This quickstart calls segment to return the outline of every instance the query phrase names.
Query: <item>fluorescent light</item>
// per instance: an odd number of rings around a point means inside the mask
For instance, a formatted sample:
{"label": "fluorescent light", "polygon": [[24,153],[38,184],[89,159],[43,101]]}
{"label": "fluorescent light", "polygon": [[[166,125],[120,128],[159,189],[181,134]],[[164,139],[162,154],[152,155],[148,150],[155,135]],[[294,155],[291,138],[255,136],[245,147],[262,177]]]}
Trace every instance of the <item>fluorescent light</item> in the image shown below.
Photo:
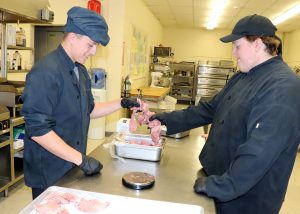
{"label": "fluorescent light", "polygon": [[287,11],[281,15],[272,20],[273,24],[276,25],[277,25],[294,16],[298,14],[299,12],[300,14],[300,5],[296,5],[296,6]]}
{"label": "fluorescent light", "polygon": [[209,16],[209,20],[207,24],[207,29],[210,30],[214,29],[217,25],[220,18],[226,5],[227,1],[228,0],[212,0],[211,5],[211,12]]}

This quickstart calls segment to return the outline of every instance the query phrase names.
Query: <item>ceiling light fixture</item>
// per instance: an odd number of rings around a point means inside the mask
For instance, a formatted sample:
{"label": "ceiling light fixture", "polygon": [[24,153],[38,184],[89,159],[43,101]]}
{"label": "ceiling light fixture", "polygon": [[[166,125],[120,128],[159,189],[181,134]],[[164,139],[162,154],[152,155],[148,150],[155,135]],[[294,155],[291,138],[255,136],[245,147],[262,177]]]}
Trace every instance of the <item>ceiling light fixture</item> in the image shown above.
{"label": "ceiling light fixture", "polygon": [[209,20],[206,27],[209,31],[210,30],[214,29],[217,25],[220,18],[226,5],[227,1],[228,0],[212,0],[211,3],[211,11],[209,16]]}
{"label": "ceiling light fixture", "polygon": [[299,12],[300,14],[300,5],[297,5],[295,6],[289,10],[285,12],[281,15],[272,20],[273,24],[276,25],[277,25],[294,16],[298,14]]}

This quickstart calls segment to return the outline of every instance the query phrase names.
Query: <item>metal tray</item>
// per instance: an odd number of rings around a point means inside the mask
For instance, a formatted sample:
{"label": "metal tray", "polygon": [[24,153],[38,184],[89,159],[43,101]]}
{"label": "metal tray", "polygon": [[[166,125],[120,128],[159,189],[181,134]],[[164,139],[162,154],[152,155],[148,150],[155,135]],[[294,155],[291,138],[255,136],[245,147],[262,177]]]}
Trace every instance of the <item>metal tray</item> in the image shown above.
{"label": "metal tray", "polygon": [[[87,199],[97,199],[103,202],[108,202],[109,204],[107,208],[100,213],[107,214],[124,213],[137,214],[144,213],[142,214],[165,213],[179,214],[183,213],[198,214],[203,214],[204,210],[202,206],[184,204],[168,202],[152,200],[136,198],[127,197],[116,195],[106,194],[86,191],[68,188],[66,188],[55,186],[51,186],[38,197],[25,207],[19,214],[36,214],[34,209],[36,205],[40,203],[44,200],[46,196],[55,191],[66,193],[73,193],[80,197],[83,197]],[[70,206],[65,207],[71,214],[81,214],[85,213],[74,209]]]}
{"label": "metal tray", "polygon": [[[158,161],[161,159],[163,152],[164,148],[165,140],[166,139],[162,138],[161,146],[156,146],[150,145],[153,143],[151,138],[150,135],[130,134],[120,134],[119,138],[121,138],[125,140],[125,141],[119,140],[121,141],[114,141],[115,147],[115,151],[116,155],[122,157],[127,158],[144,160],[153,161]],[[132,140],[135,141],[139,141],[148,142],[148,145],[135,144],[131,144],[127,142]]]}

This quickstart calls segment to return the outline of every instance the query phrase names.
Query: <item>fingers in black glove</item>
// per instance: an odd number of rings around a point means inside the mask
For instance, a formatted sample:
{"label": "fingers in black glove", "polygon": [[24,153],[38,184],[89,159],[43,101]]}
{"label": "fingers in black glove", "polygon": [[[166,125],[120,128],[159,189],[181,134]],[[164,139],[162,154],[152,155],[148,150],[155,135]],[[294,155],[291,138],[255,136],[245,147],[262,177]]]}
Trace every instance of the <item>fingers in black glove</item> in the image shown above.
{"label": "fingers in black glove", "polygon": [[83,154],[82,155],[82,162],[79,166],[81,169],[82,170],[84,171],[85,175],[93,175],[99,173],[103,166],[99,161],[91,157],[87,156]]}
{"label": "fingers in black glove", "polygon": [[133,107],[140,107],[140,104],[135,100],[137,99],[123,98],[121,100],[121,104],[122,108],[127,108],[129,109]]}
{"label": "fingers in black glove", "polygon": [[195,192],[199,194],[206,194],[206,177],[200,177],[198,178],[197,178],[193,187]]}
{"label": "fingers in black glove", "polygon": [[160,121],[162,125],[166,125],[167,114],[166,113],[162,113],[160,114],[156,114],[152,115],[149,119],[149,121],[151,121],[155,120],[155,119]]}

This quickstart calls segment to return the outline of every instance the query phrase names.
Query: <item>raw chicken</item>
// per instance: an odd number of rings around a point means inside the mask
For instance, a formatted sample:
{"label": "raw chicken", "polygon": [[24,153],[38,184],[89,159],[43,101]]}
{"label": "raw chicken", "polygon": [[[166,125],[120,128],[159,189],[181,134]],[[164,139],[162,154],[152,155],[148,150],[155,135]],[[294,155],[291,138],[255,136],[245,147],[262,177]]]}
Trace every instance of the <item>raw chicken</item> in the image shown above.
{"label": "raw chicken", "polygon": [[160,121],[157,120],[149,121],[149,118],[154,114],[156,114],[154,112],[150,112],[149,109],[148,104],[139,99],[137,99],[137,100],[140,105],[140,107],[134,107],[130,110],[133,110],[133,113],[132,113],[129,125],[130,127],[129,129],[131,133],[135,131],[137,128],[137,122],[135,116],[136,115],[138,115],[138,122],[140,125],[145,124],[151,129],[151,137],[154,145],[159,145],[160,141],[161,125]]}
{"label": "raw chicken", "polygon": [[97,212],[102,211],[107,207],[109,206],[109,202],[102,202],[96,199],[86,200],[88,199],[81,198],[81,200],[76,203],[75,202],[75,207],[79,210],[83,212],[89,213],[93,213]]}
{"label": "raw chicken", "polygon": [[64,193],[60,192],[53,192],[49,194],[45,199],[47,201],[52,201],[58,204],[67,204],[71,202],[75,202],[75,201],[79,200],[79,198],[76,194],[72,193],[67,193],[69,192]]}
{"label": "raw chicken", "polygon": [[79,214],[79,211],[88,213],[93,213],[97,212],[102,211],[108,206],[109,206],[109,202],[102,202],[96,199],[88,199],[82,198],[78,195],[74,193],[66,192],[52,191],[49,195],[45,197],[43,201],[35,206],[35,210],[37,214],[67,214],[70,212],[66,209],[68,208],[70,211],[70,206],[72,206],[72,209],[77,209]]}
{"label": "raw chicken", "polygon": [[58,204],[54,201],[47,201],[49,202],[42,203],[35,206],[35,209],[36,213],[41,214],[68,214],[69,212],[59,204]]}

